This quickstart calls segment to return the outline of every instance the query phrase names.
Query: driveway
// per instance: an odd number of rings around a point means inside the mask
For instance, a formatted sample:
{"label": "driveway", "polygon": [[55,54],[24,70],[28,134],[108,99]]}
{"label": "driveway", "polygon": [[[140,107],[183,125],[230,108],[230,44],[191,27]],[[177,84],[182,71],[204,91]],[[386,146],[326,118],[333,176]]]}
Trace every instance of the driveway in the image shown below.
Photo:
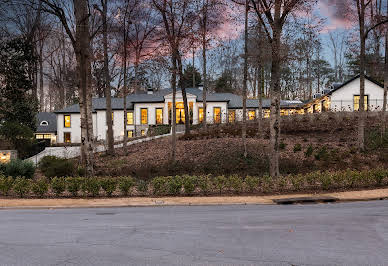
{"label": "driveway", "polygon": [[329,204],[279,206],[275,205],[227,206],[156,207],[22,210],[0,210],[0,265],[388,265],[388,201]]}

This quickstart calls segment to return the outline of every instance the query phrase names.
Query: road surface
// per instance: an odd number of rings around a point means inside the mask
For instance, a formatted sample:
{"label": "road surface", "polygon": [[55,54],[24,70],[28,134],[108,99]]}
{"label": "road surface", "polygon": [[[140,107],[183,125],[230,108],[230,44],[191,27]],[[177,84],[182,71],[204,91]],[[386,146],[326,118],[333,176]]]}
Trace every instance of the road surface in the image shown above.
{"label": "road surface", "polygon": [[0,210],[0,265],[388,265],[388,201],[350,203],[280,206],[273,205],[239,206],[157,207],[29,210]]}

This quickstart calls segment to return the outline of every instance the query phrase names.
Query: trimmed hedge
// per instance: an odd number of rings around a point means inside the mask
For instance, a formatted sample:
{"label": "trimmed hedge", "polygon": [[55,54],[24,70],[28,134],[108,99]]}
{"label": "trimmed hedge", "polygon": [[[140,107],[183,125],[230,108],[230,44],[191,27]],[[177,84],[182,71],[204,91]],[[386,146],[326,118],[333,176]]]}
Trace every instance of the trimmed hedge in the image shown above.
{"label": "trimmed hedge", "polygon": [[181,195],[235,194],[247,192],[252,193],[266,193],[293,192],[319,190],[323,191],[339,189],[349,189],[388,186],[388,169],[377,168],[373,170],[357,171],[351,170],[332,172],[328,171],[324,172],[314,172],[304,175],[290,175],[277,178],[273,178],[269,176],[258,177],[252,176],[248,176],[244,178],[237,175],[226,176],[222,175],[213,177],[209,175],[197,176],[183,175],[185,176],[177,176],[157,177],[148,182],[141,180],[135,180],[131,177],[121,177],[119,178],[107,177],[100,178],[96,177],[91,178],[81,177],[55,177],[51,180],[47,179],[31,180],[21,177],[14,178],[5,176],[0,174],[0,192],[2,196],[15,195],[22,197],[28,196],[43,197],[48,196],[48,192],[54,193],[57,197],[65,195],[77,196],[81,190],[84,196],[90,196],[95,197],[104,195],[109,197],[113,195],[120,195],[125,196],[132,195],[132,189],[136,188],[137,195],[154,195],[161,196],[170,195],[174,196]]}

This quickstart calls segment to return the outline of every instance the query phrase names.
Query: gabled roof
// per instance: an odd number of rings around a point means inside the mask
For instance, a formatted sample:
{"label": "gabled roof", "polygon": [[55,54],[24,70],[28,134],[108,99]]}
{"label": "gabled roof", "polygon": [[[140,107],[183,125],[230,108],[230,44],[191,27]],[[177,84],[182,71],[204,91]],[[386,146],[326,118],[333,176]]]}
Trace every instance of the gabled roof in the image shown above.
{"label": "gabled roof", "polygon": [[[57,122],[56,115],[55,113],[45,112],[41,112],[37,114],[37,128],[36,133],[53,133],[57,131]],[[48,123],[48,125],[42,125],[40,124],[44,121]]]}
{"label": "gabled roof", "polygon": [[[334,84],[333,86],[333,90],[332,90],[327,94],[329,95],[338,90],[347,85],[353,81],[361,77],[358,75],[350,79],[342,84]],[[381,83],[370,77],[366,75],[365,74],[365,79],[369,80],[370,81],[378,86],[382,88],[384,88],[384,87]]]}

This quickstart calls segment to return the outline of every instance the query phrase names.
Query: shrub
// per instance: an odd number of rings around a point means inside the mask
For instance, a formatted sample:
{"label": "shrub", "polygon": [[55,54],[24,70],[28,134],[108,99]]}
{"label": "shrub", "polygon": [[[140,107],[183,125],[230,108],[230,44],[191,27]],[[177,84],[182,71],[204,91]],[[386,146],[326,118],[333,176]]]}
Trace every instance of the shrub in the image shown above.
{"label": "shrub", "polygon": [[135,182],[133,178],[129,176],[127,177],[121,177],[119,180],[118,185],[119,189],[124,196],[128,196],[131,189],[135,184]]}
{"label": "shrub", "polygon": [[67,159],[55,157],[56,156],[45,156],[39,163],[39,168],[46,177],[50,178],[57,177],[61,177],[72,176],[75,174],[76,170],[75,163],[72,161]]}
{"label": "shrub", "polygon": [[39,197],[43,197],[46,193],[47,194],[49,186],[47,180],[43,178],[39,179],[32,183],[32,188],[31,186],[32,191],[35,195]]}
{"label": "shrub", "polygon": [[236,175],[230,175],[228,179],[228,183],[229,189],[234,191],[234,192],[238,193],[242,192],[243,188],[243,180],[240,176]]}
{"label": "shrub", "polygon": [[17,177],[14,182],[13,185],[13,189],[15,193],[19,195],[19,197],[23,198],[28,192],[29,194],[30,188],[30,180],[22,177]]}
{"label": "shrub", "polygon": [[305,158],[306,156],[307,158],[311,156],[312,155],[314,150],[311,144],[307,147],[305,154]]}
{"label": "shrub", "polygon": [[19,176],[22,177],[29,179],[33,178],[35,171],[35,167],[32,161],[25,161],[17,159],[16,160],[12,160],[4,165],[4,174],[7,176],[11,176],[15,178]]}
{"label": "shrub", "polygon": [[288,179],[284,177],[281,177],[277,178],[276,182],[277,186],[280,190],[284,190],[287,186],[288,184]]}
{"label": "shrub", "polygon": [[292,185],[294,190],[298,191],[303,187],[305,178],[303,177],[305,176],[298,174],[300,175],[291,175],[289,179],[290,179]]}
{"label": "shrub", "polygon": [[216,176],[214,179],[214,185],[215,187],[219,192],[221,194],[223,190],[226,186],[227,184],[227,180],[224,175],[219,175],[221,176]]}
{"label": "shrub", "polygon": [[321,172],[320,179],[321,187],[323,190],[327,190],[330,189],[333,183],[333,181],[332,176],[330,172],[323,172],[322,174]]}
{"label": "shrub", "polygon": [[145,193],[148,191],[148,182],[144,180],[143,180],[139,179],[141,180],[137,180],[136,184],[136,188],[138,192]]}
{"label": "shrub", "polygon": [[175,195],[176,195],[180,194],[182,187],[183,184],[182,179],[180,176],[171,176],[167,178],[167,190],[168,194]]}
{"label": "shrub", "polygon": [[157,177],[152,180],[153,194],[158,195],[165,194],[166,192],[166,177]]}
{"label": "shrub", "polygon": [[51,181],[51,188],[53,192],[54,192],[57,197],[61,195],[66,189],[66,185],[65,178],[61,177],[54,177]]}
{"label": "shrub", "polygon": [[252,176],[248,175],[245,179],[245,183],[248,190],[248,191],[253,192],[256,190],[257,190],[259,183],[259,178],[255,176]]}
{"label": "shrub", "polygon": [[271,192],[273,189],[274,185],[274,181],[272,177],[268,175],[264,175],[262,178],[261,183],[261,185],[263,192]]}
{"label": "shrub", "polygon": [[301,151],[302,151],[302,147],[301,144],[295,144],[293,149],[294,153]]}
{"label": "shrub", "polygon": [[195,191],[197,180],[196,176],[194,176],[184,175],[182,179],[183,185],[184,190],[185,194],[190,195]]}
{"label": "shrub", "polygon": [[12,189],[14,181],[14,178],[10,177],[7,177],[0,175],[0,190],[2,194],[6,196],[8,195],[10,190]]}
{"label": "shrub", "polygon": [[324,146],[322,147],[318,150],[314,156],[316,160],[320,160],[327,161],[329,158],[329,154],[326,147]]}
{"label": "shrub", "polygon": [[372,177],[376,185],[380,186],[384,184],[384,179],[388,177],[388,171],[385,170],[381,168],[376,168],[378,169],[374,169],[371,174],[372,174]]}
{"label": "shrub", "polygon": [[203,194],[208,194],[211,189],[211,185],[212,185],[210,178],[210,175],[202,175],[198,178],[198,182],[197,182],[200,189]]}
{"label": "shrub", "polygon": [[71,194],[74,197],[76,197],[79,191],[84,180],[80,177],[67,177],[65,181],[66,181],[66,185],[67,189]]}
{"label": "shrub", "polygon": [[113,192],[116,190],[117,184],[117,180],[115,178],[107,177],[100,180],[100,182],[101,187],[104,191],[105,193],[108,197],[112,196]]}
{"label": "shrub", "polygon": [[280,142],[279,144],[279,148],[280,150],[284,150],[286,148],[287,144],[283,142]]}
{"label": "shrub", "polygon": [[98,179],[94,177],[93,177],[84,178],[84,179],[82,183],[81,188],[85,195],[86,197],[88,194],[94,197],[98,196],[101,188],[100,183]]}

